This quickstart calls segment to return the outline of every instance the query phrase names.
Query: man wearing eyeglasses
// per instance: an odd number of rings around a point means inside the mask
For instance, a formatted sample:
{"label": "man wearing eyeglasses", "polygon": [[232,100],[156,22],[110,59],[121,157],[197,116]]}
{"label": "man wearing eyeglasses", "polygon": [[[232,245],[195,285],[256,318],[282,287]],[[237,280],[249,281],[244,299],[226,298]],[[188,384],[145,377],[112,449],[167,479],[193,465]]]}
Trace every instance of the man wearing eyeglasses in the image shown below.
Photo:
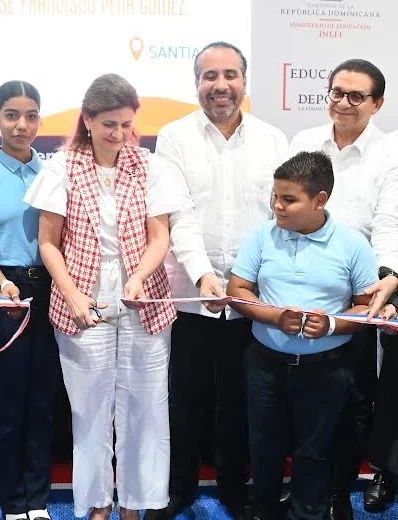
{"label": "man wearing eyeglasses", "polygon": [[[290,155],[303,151],[322,150],[331,157],[335,176],[335,187],[327,207],[335,219],[342,221],[363,233],[373,245],[382,274],[388,272],[391,276],[386,276],[371,288],[369,293],[373,295],[370,315],[377,314],[388,298],[398,288],[398,170],[382,131],[374,125],[372,118],[383,105],[385,84],[385,78],[379,69],[370,62],[359,59],[351,59],[340,64],[333,71],[329,79],[329,101],[328,110],[332,122],[326,125],[301,131],[293,138],[290,148]],[[347,374],[351,374],[353,402],[340,429],[336,434],[336,449],[332,471],[332,487],[329,512],[331,520],[349,520],[353,518],[350,496],[351,484],[357,476],[361,459],[365,455],[375,385],[377,381],[376,370],[376,341],[374,328],[367,328],[356,337],[356,348],[351,351],[347,359]]]}

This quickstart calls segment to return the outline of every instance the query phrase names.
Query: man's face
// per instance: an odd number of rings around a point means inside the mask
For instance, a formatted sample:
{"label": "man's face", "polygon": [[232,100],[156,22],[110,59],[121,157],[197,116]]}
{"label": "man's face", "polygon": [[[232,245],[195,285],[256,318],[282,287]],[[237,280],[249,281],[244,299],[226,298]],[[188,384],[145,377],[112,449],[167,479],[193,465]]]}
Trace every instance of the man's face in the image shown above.
{"label": "man's face", "polygon": [[241,61],[238,55],[233,49],[227,48],[210,48],[203,53],[199,59],[200,74],[196,84],[199,102],[202,108],[211,121],[216,124],[219,122],[233,121],[238,115],[245,96],[246,79],[243,75],[241,67]]}
{"label": "man's face", "polygon": [[[371,116],[377,113],[383,103],[383,98],[376,100],[371,96],[365,97],[364,101],[358,106],[352,106],[348,101],[347,96],[344,96],[342,100],[338,102],[330,101],[328,106],[330,118],[333,120],[336,131],[342,131],[356,133],[360,135],[369,122]],[[359,92],[364,95],[372,94],[374,86],[372,78],[368,74],[364,73],[343,70],[336,74],[333,80],[332,88],[337,89],[345,93],[352,92]]]}

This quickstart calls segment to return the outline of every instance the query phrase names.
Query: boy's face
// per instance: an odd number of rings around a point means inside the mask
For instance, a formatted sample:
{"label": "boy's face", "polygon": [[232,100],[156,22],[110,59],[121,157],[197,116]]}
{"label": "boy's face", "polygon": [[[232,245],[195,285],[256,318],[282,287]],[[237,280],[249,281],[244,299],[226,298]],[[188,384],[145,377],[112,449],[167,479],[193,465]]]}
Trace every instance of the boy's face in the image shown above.
{"label": "boy's face", "polygon": [[279,179],[275,179],[273,188],[272,207],[276,217],[278,227],[288,230],[295,231],[305,234],[311,233],[317,230],[323,225],[324,215],[323,210],[328,198],[326,192],[323,191],[312,197],[305,191],[305,187],[298,183],[287,180]]}

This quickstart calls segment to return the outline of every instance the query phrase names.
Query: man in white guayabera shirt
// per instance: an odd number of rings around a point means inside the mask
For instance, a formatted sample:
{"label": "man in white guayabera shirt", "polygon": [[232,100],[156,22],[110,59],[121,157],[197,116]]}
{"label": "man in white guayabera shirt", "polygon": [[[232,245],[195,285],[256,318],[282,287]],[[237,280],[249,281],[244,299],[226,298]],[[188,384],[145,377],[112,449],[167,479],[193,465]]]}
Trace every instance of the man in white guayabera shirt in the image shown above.
{"label": "man in white guayabera shirt", "polygon": [[[373,479],[366,489],[364,497],[364,505],[366,510],[372,512],[379,512],[385,510],[390,503],[394,502],[396,491],[396,480],[398,473],[398,416],[396,412],[398,399],[398,339],[397,330],[393,335],[391,330],[387,330],[387,334],[381,333],[380,340],[383,350],[382,361],[374,404],[374,412],[372,434],[369,450],[369,460],[378,470]],[[389,300],[393,305],[388,312],[384,312],[386,316],[397,315],[398,303],[398,292],[395,292]],[[394,150],[398,151],[398,130],[386,135],[386,139]]]}
{"label": "man in white guayabera shirt", "polygon": [[[332,122],[327,125],[302,131],[294,137],[290,147],[290,156],[302,151],[322,150],[331,157],[335,176],[335,186],[327,207],[335,219],[346,223],[363,233],[371,242],[378,261],[380,281],[369,289],[367,294],[374,294],[370,315],[377,314],[398,284],[398,164],[391,149],[382,132],[372,123],[372,118],[382,106],[385,86],[385,78],[379,69],[370,62],[360,59],[350,59],[337,66],[329,77],[329,114]],[[354,398],[352,407],[347,412],[336,440],[336,452],[332,472],[332,484],[329,513],[332,520],[349,520],[353,518],[350,496],[351,483],[357,476],[361,457],[365,455],[375,385],[377,380],[376,371],[376,348],[375,329],[371,327],[356,335],[356,345],[347,361],[355,367],[355,379],[352,391]]]}
{"label": "man in white guayabera shirt", "polygon": [[[240,50],[226,42],[216,42],[206,46],[196,57],[194,68],[197,93],[201,109],[166,126],[158,136],[156,153],[171,162],[184,176],[195,204],[209,261],[209,271],[204,277],[199,271],[195,280],[195,262],[183,262],[185,269],[178,265],[172,252],[167,259],[168,274],[174,297],[224,294],[234,260],[244,237],[261,222],[270,217],[269,202],[272,189],[274,171],[287,155],[287,140],[280,130],[242,111],[241,107],[245,97],[247,61]],[[229,308],[223,309],[214,305],[190,303],[178,305],[178,320],[173,324],[170,375],[171,470],[169,514],[173,517],[194,501],[198,480],[200,414],[208,388],[215,383],[217,399],[217,478],[221,500],[235,518],[241,518],[246,501],[247,461],[247,420],[243,379],[243,354],[250,335],[250,322]],[[171,238],[176,257],[183,259],[182,247],[189,251],[190,243],[173,243],[176,227],[171,216]]]}

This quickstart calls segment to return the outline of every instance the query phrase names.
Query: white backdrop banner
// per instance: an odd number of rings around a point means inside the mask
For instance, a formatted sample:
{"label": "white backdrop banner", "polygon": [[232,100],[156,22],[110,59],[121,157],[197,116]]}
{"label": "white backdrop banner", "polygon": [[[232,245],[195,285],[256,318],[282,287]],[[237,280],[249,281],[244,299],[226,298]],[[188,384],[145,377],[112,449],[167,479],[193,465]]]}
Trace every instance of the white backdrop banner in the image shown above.
{"label": "white backdrop banner", "polygon": [[251,96],[253,113],[282,129],[289,138],[302,129],[326,123],[328,119],[326,102],[328,78],[332,70],[341,62],[353,58],[362,58],[370,61],[380,68],[386,78],[387,83],[385,104],[374,120],[385,132],[398,128],[398,69],[396,65],[396,21],[398,13],[398,4],[389,0],[319,0],[315,1],[301,0],[253,0],[252,49],[252,81]]}
{"label": "white backdrop banner", "polygon": [[127,78],[135,86],[142,101],[142,107],[138,119],[138,130],[142,136],[156,136],[159,128],[169,121],[184,115],[197,107],[193,68],[193,59],[201,48],[212,41],[225,40],[235,44],[250,58],[251,6],[250,1],[240,0],[0,0],[0,47],[2,51],[2,66],[0,70],[0,83],[13,79],[24,79],[35,85],[41,93],[43,122],[39,136],[65,136],[72,131],[85,90],[97,76],[110,72],[118,73]]}

